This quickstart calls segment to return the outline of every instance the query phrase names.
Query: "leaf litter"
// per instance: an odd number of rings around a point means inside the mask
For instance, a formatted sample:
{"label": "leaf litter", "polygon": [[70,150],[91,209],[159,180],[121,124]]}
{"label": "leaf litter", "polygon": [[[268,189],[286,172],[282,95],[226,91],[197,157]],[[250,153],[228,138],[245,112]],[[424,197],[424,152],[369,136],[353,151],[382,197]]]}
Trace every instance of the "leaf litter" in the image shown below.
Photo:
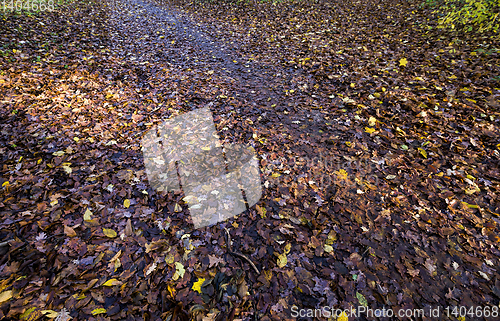
{"label": "leaf litter", "polygon": [[[0,318],[38,319],[43,315],[60,320],[103,316],[112,320],[214,318],[218,315],[233,319],[281,320],[289,318],[292,305],[309,308],[327,304],[342,309],[361,304],[373,308],[422,308],[429,305],[498,306],[500,297],[499,264],[499,81],[498,44],[491,35],[468,36],[423,26],[432,13],[401,2],[254,3],[250,5],[209,2],[171,4],[130,0],[121,2],[74,2],[53,12],[36,15],[7,15],[2,23],[0,128],[2,166],[0,170]],[[146,130],[170,117],[209,104],[222,142],[251,144],[259,156],[264,193],[257,206],[225,223],[192,232],[182,193],[155,192],[149,185],[142,160],[140,138]]]}

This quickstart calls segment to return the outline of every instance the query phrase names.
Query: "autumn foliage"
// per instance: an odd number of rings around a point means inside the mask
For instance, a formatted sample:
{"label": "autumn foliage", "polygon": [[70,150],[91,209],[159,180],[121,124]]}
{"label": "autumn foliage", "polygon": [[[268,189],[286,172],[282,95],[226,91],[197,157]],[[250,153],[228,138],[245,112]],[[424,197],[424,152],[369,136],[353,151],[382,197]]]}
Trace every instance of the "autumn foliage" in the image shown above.
{"label": "autumn foliage", "polygon": [[[500,53],[494,28],[476,32],[438,28],[436,8],[409,1],[250,1],[74,1],[53,11],[2,15],[0,22],[0,319],[115,320],[290,320],[292,306],[311,309],[321,305],[342,309],[358,306],[399,310],[435,306],[499,307],[500,299],[500,104]],[[251,145],[258,156],[263,195],[256,206],[222,223],[195,230],[182,192],[155,192],[145,172],[140,140],[146,132],[167,119],[208,105],[222,143]],[[467,314],[467,319],[486,319]]]}

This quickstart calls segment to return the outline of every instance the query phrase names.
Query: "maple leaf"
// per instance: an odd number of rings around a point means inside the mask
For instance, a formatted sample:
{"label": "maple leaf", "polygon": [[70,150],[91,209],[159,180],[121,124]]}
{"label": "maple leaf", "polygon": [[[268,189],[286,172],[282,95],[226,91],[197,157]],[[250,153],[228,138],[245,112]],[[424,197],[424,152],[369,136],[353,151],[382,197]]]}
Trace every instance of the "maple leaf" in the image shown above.
{"label": "maple leaf", "polygon": [[42,232],[36,237],[36,241],[43,241],[47,239],[47,235],[43,232]]}
{"label": "maple leaf", "polygon": [[405,67],[406,67],[406,66],[408,62],[406,58],[403,58],[399,60],[399,65]]}

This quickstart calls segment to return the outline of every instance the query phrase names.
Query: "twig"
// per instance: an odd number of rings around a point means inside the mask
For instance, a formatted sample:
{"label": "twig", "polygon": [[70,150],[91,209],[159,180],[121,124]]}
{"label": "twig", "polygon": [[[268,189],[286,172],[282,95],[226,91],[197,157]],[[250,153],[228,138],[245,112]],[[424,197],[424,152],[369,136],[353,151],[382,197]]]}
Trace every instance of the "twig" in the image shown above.
{"label": "twig", "polygon": [[10,245],[9,242],[14,240],[12,239],[7,241],[1,242],[0,243],[0,247],[7,246],[5,245]]}
{"label": "twig", "polygon": [[234,255],[232,256],[237,256],[247,261],[255,271],[259,276],[260,274],[260,273],[258,269],[255,265],[248,257],[241,253],[233,251],[231,248],[231,239],[230,234],[228,229],[224,227],[225,231],[227,235],[227,248],[230,254]]}

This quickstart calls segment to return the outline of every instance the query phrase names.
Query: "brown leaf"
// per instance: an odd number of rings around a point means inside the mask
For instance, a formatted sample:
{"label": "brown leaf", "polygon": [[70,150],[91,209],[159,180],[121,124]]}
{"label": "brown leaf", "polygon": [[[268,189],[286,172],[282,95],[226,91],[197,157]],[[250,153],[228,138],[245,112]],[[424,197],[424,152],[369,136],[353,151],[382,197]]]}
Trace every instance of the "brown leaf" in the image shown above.
{"label": "brown leaf", "polygon": [[133,234],[133,230],[132,226],[131,219],[128,219],[125,227],[124,234],[127,236],[131,236]]}
{"label": "brown leaf", "polygon": [[64,233],[69,237],[75,237],[77,235],[74,229],[66,225],[64,225]]}

